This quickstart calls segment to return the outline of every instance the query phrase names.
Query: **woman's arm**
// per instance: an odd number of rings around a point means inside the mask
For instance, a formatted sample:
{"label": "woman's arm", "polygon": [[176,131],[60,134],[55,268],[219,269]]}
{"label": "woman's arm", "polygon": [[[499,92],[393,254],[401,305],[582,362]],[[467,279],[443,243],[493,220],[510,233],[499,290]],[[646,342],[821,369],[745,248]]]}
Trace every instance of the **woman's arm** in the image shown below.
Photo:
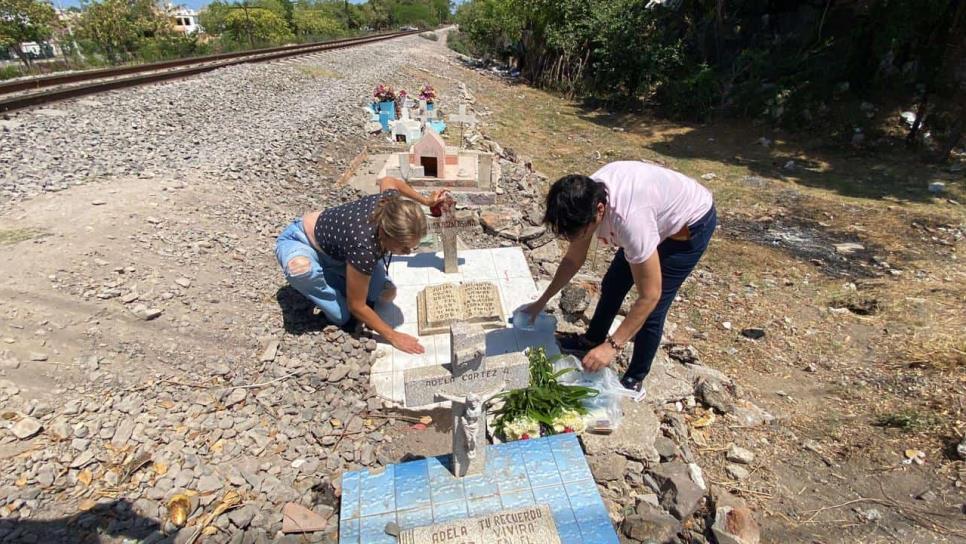
{"label": "woman's arm", "polygon": [[551,298],[567,285],[585,263],[588,251],[592,241],[594,233],[593,229],[589,229],[585,235],[570,242],[569,246],[557,269],[551,282],[539,299],[529,307],[536,311],[529,312],[534,316],[545,307]]}
{"label": "woman's arm", "polygon": [[423,205],[430,207],[438,203],[446,193],[446,189],[436,190],[428,197],[423,195],[417,191],[403,179],[387,176],[378,180],[379,186],[381,191],[393,189],[399,191],[402,195]]}
{"label": "woman's arm", "polygon": [[393,330],[375,311],[366,304],[370,278],[349,263],[346,267],[347,291],[347,301],[350,312],[372,330],[385,338],[396,348],[407,353],[420,354],[426,351],[415,337]]}

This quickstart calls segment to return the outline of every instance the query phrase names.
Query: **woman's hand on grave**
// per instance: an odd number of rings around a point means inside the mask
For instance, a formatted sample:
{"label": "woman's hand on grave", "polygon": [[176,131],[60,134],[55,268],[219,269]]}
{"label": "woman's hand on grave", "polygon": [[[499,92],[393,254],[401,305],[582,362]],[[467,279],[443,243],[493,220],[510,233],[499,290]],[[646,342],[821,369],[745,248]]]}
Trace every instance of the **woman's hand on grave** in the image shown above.
{"label": "woman's hand on grave", "polygon": [[521,313],[526,317],[528,321],[524,326],[531,326],[536,323],[536,320],[545,306],[539,300],[523,307]]}
{"label": "woman's hand on grave", "polygon": [[592,372],[596,372],[609,366],[616,356],[617,352],[612,346],[605,342],[590,350],[584,357],[582,361],[585,371]]}
{"label": "woman's hand on grave", "polygon": [[394,332],[389,339],[390,343],[397,349],[406,353],[413,354],[421,354],[425,352],[424,347],[419,342],[417,338],[407,334],[398,332]]}
{"label": "woman's hand on grave", "polygon": [[432,192],[431,196],[429,198],[428,206],[431,207],[439,205],[445,202],[449,194],[449,190],[444,188]]}

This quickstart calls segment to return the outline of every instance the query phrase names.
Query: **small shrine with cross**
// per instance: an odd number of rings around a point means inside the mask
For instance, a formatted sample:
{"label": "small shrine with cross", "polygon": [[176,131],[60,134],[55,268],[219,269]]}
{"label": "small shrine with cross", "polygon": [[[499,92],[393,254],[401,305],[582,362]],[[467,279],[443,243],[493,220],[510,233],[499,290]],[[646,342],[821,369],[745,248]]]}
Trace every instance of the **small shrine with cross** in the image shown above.
{"label": "small shrine with cross", "polygon": [[422,126],[420,122],[411,118],[409,108],[405,107],[401,109],[402,115],[398,121],[390,121],[389,124],[391,128],[391,136],[394,142],[413,144],[420,140],[422,136]]}
{"label": "small shrine with cross", "polygon": [[[492,204],[495,200],[493,189],[499,176],[499,169],[493,154],[479,151],[462,149],[447,144],[438,133],[428,127],[424,129],[422,137],[406,151],[394,153],[387,156],[385,164],[377,174],[376,179],[386,176],[399,177],[408,181],[413,187],[450,188],[459,203]],[[468,199],[460,196],[465,193],[473,193],[473,197]]]}

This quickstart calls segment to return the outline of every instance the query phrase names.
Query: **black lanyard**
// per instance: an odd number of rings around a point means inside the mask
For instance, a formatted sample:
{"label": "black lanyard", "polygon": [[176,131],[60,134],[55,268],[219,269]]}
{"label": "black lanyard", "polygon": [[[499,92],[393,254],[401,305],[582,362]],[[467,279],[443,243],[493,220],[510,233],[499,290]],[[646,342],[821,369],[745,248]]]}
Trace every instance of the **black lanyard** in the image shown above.
{"label": "black lanyard", "polygon": [[393,256],[393,255],[390,251],[388,254],[388,258],[383,258],[386,271],[386,275],[388,278],[391,263]]}

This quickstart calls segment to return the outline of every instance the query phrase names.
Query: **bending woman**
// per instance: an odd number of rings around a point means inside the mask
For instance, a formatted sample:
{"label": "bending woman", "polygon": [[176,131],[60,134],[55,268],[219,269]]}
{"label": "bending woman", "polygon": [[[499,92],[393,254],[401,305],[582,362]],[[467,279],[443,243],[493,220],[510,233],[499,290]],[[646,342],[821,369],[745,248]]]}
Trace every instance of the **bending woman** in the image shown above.
{"label": "bending woman", "polygon": [[390,302],[395,296],[395,287],[388,281],[387,272],[392,253],[407,254],[417,247],[427,231],[425,215],[420,205],[433,206],[445,198],[445,191],[436,191],[429,197],[422,196],[402,179],[387,177],[379,180],[381,193],[364,197],[356,201],[319,211],[309,212],[289,225],[276,241],[276,256],[288,283],[315,304],[331,323],[349,329],[358,320],[385,338],[396,348],[408,353],[423,353],[424,349],[415,337],[393,330],[372,308],[377,301]]}
{"label": "bending woman", "polygon": [[[619,248],[602,281],[600,299],[585,334],[561,339],[561,351],[582,355],[584,367],[593,372],[610,365],[626,343],[633,339],[634,348],[629,366],[621,381],[624,386],[640,394],[660,342],[667,313],[681,285],[697,265],[708,245],[716,226],[717,220],[712,194],[695,180],[669,169],[643,162],[624,161],[607,164],[591,176],[569,175],[557,180],[549,190],[544,221],[559,236],[571,242],[551,283],[540,298],[529,306],[530,319],[535,318],[551,298],[565,286],[583,265],[594,236]],[[632,285],[637,291],[637,298],[623,322],[612,335],[607,334]]]}

